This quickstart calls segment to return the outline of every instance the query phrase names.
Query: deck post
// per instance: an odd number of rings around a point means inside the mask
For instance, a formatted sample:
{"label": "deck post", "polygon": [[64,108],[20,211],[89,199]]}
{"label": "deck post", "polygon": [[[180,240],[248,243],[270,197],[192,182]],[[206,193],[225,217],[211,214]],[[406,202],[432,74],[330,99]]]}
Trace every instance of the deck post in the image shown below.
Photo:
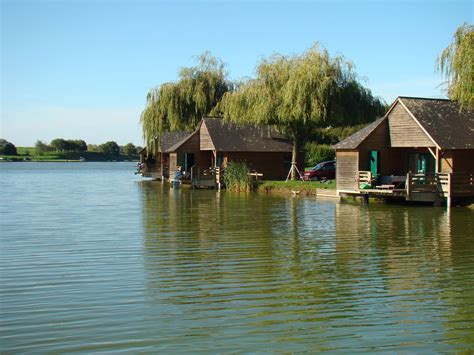
{"label": "deck post", "polygon": [[369,194],[362,194],[361,196],[363,206],[364,205],[368,205],[369,203]]}
{"label": "deck post", "polygon": [[406,190],[407,198],[410,199],[411,189],[411,176],[410,172],[407,173],[406,184]]}
{"label": "deck post", "polygon": [[160,167],[161,171],[160,169],[161,175],[161,182],[163,185],[165,178],[164,173],[163,156],[163,152],[160,152]]}
{"label": "deck post", "polygon": [[440,170],[440,151],[437,146],[436,149],[436,158],[435,156],[436,162],[435,169],[435,173],[438,174]]}
{"label": "deck post", "polygon": [[215,169],[215,178],[217,183],[218,189],[219,190],[221,190],[220,173],[220,169],[221,168],[217,167]]}
{"label": "deck post", "polygon": [[447,206],[448,208],[452,206],[452,173],[448,173],[447,176],[448,177],[447,181],[448,185],[447,192]]}

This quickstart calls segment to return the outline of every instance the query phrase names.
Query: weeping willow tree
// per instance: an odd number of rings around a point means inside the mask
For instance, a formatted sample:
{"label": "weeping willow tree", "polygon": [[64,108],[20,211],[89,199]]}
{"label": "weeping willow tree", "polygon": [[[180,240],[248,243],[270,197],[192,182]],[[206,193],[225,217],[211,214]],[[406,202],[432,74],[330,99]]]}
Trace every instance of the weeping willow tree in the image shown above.
{"label": "weeping willow tree", "polygon": [[458,28],[454,35],[451,43],[441,54],[438,58],[436,64],[437,70],[441,72],[447,79],[448,95],[451,99],[459,102],[461,109],[474,109],[474,78],[473,74],[474,66],[474,26],[465,23]]}
{"label": "weeping willow tree", "polygon": [[[353,70],[353,65],[341,56],[331,57],[327,51],[316,44],[301,55],[288,56],[277,54],[260,62],[256,70],[256,77],[240,84],[236,90],[225,94],[217,108],[225,119],[237,123],[249,123],[257,126],[270,124],[293,141],[292,161],[296,162],[298,152],[313,127],[323,127],[346,124],[354,124],[358,121],[370,121],[384,112],[384,105],[359,83]],[[296,179],[296,172],[292,170],[292,178]]]}
{"label": "weeping willow tree", "polygon": [[227,74],[224,63],[219,59],[212,56],[208,51],[197,57],[197,66],[182,68],[179,73],[179,79],[175,82],[165,83],[158,87],[151,89],[147,96],[146,106],[140,117],[144,139],[148,147],[152,147],[156,140],[162,133],[167,131],[188,130],[194,129],[203,116],[208,115],[225,93],[232,89],[232,85],[227,78]]}

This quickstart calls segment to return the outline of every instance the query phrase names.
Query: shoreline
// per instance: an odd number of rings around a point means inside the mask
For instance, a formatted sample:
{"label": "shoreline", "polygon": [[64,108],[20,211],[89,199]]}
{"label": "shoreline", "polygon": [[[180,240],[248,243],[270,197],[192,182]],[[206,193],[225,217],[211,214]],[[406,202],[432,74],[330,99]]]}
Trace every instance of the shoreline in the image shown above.
{"label": "shoreline", "polygon": [[54,163],[73,163],[71,162],[78,163],[92,163],[90,162],[96,163],[103,162],[101,163],[115,162],[113,163],[128,162],[133,162],[137,163],[139,161],[137,160],[88,160],[84,161],[78,160],[67,160],[63,159],[61,160],[0,160],[0,163]]}

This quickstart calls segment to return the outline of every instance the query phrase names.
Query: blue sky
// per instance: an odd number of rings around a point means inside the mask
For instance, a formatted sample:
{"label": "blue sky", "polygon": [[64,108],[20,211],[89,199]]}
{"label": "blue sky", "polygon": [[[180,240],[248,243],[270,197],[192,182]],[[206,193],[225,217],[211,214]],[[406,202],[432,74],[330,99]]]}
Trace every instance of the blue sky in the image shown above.
{"label": "blue sky", "polygon": [[281,1],[277,0],[231,1],[145,1],[79,0],[45,1],[1,0],[1,136],[19,146],[32,145],[38,139],[49,141],[57,137],[80,139],[95,144],[115,139],[120,145],[129,142],[142,145],[139,115],[145,104],[146,93],[151,87],[176,79],[180,67],[194,65],[193,57],[208,49],[227,63],[231,78],[235,79],[253,75],[257,60],[277,52],[288,54],[300,53],[318,41],[333,54],[342,54],[355,63],[357,71],[374,94],[390,102],[399,95],[445,97],[439,86],[443,79],[434,70],[436,57],[449,44],[456,27],[473,20],[473,1],[341,1]]}

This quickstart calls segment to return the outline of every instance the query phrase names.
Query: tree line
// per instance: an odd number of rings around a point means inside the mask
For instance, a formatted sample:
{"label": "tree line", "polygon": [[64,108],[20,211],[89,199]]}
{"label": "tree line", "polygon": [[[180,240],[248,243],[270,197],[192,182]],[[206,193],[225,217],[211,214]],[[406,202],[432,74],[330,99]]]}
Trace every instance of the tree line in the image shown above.
{"label": "tree line", "polygon": [[84,152],[88,151],[93,152],[99,152],[108,155],[114,155],[114,156],[122,154],[131,156],[132,155],[137,155],[142,148],[131,143],[129,143],[123,146],[119,146],[115,141],[109,141],[98,145],[88,144],[83,140],[71,140],[61,138],[57,138],[48,143],[38,140],[35,145],[37,155],[41,155],[53,152],[65,153],[72,152]]}
{"label": "tree line", "polygon": [[[36,155],[45,155],[55,153],[63,154],[68,153],[99,152],[106,155],[115,156],[122,155],[133,156],[137,155],[142,148],[131,143],[121,146],[114,141],[109,141],[102,144],[95,145],[93,144],[88,144],[83,140],[78,140],[57,138],[48,143],[38,139],[35,144],[35,151]],[[17,149],[14,144],[4,139],[0,139],[0,155],[17,155]]]}
{"label": "tree line", "polygon": [[[333,129],[339,130],[338,139],[344,138],[344,133],[353,132],[346,127],[359,127],[386,113],[387,105],[382,99],[374,97],[355,72],[353,63],[341,55],[331,56],[326,49],[316,43],[304,53],[293,55],[274,54],[257,62],[255,77],[234,81],[230,80],[223,61],[207,52],[198,57],[196,66],[180,69],[177,81],[163,84],[150,90],[140,120],[146,145],[151,148],[164,131],[193,130],[203,116],[216,116],[233,123],[260,126],[271,125],[293,141],[293,162],[298,152],[308,142],[323,143],[321,138]],[[465,24],[458,29],[451,44],[441,55],[436,66],[447,78],[449,98],[460,102],[462,108],[473,109],[473,101],[471,69],[473,65],[473,27]]]}

